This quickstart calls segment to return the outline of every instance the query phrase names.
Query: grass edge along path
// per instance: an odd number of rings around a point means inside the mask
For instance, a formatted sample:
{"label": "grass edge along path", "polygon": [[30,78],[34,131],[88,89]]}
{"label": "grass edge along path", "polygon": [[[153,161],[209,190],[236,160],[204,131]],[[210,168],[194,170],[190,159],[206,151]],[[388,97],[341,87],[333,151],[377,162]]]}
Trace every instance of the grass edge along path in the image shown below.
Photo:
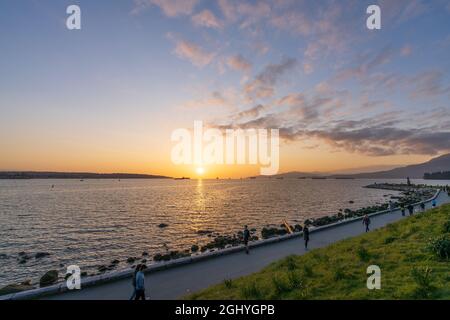
{"label": "grass edge along path", "polygon": [[[301,256],[293,255],[273,263],[259,272],[233,280],[226,280],[222,283],[185,297],[189,299],[450,299],[450,261],[448,257],[450,245],[450,203],[388,225],[384,227],[362,235],[340,241],[323,248],[313,250]],[[381,270],[381,290],[368,290],[366,284],[368,276],[366,272],[369,265],[378,265]]]}

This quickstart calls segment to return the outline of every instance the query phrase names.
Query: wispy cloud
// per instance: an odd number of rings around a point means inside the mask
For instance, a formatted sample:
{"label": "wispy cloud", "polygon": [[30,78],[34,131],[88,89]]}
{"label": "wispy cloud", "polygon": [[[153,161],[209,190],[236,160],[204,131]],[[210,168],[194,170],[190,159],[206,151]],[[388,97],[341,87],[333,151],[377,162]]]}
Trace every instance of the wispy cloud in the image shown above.
{"label": "wispy cloud", "polygon": [[184,59],[190,61],[194,65],[198,67],[203,67],[210,64],[213,60],[216,53],[208,52],[199,46],[193,43],[176,37],[171,34],[167,36],[175,42],[175,47],[174,52],[179,58]]}
{"label": "wispy cloud", "polygon": [[439,71],[433,70],[431,71],[425,71],[414,77],[411,80],[415,87],[411,95],[411,96],[415,98],[422,97],[431,97],[448,93],[450,93],[450,86],[445,86],[443,83],[443,73]]}
{"label": "wispy cloud", "polygon": [[193,15],[191,19],[194,24],[195,25],[209,28],[218,29],[222,29],[223,27],[223,23],[209,10],[205,9],[197,14]]}
{"label": "wispy cloud", "polygon": [[259,98],[267,98],[273,96],[275,89],[274,87],[280,78],[282,76],[287,72],[295,67],[296,63],[296,59],[290,58],[284,58],[280,63],[272,64],[267,65],[262,72],[257,75],[250,83],[246,84],[245,89],[246,94],[250,97]]}
{"label": "wispy cloud", "polygon": [[232,69],[239,71],[247,72],[251,70],[252,66],[252,64],[246,59],[241,55],[239,54],[240,55],[235,55],[231,57],[228,58],[227,63]]}
{"label": "wispy cloud", "polygon": [[170,17],[174,17],[184,15],[190,15],[193,11],[194,7],[198,4],[198,0],[134,0],[134,7],[132,13],[136,14],[152,6],[157,6],[163,11],[166,16]]}

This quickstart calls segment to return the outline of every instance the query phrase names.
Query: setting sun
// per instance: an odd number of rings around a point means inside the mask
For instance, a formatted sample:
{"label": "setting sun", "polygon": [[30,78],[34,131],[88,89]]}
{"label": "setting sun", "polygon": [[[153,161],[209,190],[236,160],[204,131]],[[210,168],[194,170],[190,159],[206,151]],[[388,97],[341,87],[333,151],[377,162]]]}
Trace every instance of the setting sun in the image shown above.
{"label": "setting sun", "polygon": [[205,169],[203,167],[200,167],[196,168],[196,173],[199,175],[203,175],[205,173]]}

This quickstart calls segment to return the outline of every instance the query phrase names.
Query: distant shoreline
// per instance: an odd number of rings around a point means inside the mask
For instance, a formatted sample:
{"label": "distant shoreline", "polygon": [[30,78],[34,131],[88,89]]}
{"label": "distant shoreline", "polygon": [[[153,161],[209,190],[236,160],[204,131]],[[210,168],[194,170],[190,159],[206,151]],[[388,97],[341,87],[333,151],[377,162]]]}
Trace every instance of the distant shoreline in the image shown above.
{"label": "distant shoreline", "polygon": [[163,176],[159,175],[137,174],[121,173],[99,173],[77,172],[35,172],[29,171],[25,172],[13,171],[7,172],[0,172],[0,180],[4,180],[8,179],[19,180],[42,179],[172,179],[172,177]]}

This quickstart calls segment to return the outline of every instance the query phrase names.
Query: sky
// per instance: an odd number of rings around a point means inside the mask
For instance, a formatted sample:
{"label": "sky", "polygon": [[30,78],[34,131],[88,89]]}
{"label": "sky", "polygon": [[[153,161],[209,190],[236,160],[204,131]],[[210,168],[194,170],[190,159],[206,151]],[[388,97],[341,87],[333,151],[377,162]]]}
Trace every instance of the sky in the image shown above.
{"label": "sky", "polygon": [[[109,1],[4,0],[0,4],[0,170],[125,172],[188,176],[196,175],[194,165],[174,165],[171,160],[171,133],[178,128],[192,128],[195,120],[202,120],[207,126],[222,128],[276,128],[280,130],[280,171],[329,172],[357,168],[379,169],[421,162],[450,151],[450,1],[434,0],[363,1],[359,0],[324,1],[288,0],[257,1],[243,0],[131,0]],[[204,177],[237,177],[258,174],[259,165],[213,165],[205,168]],[[381,7],[381,30],[370,30],[366,27],[367,7],[375,3]],[[81,30],[68,30],[66,8],[74,3],[81,8]]]}

